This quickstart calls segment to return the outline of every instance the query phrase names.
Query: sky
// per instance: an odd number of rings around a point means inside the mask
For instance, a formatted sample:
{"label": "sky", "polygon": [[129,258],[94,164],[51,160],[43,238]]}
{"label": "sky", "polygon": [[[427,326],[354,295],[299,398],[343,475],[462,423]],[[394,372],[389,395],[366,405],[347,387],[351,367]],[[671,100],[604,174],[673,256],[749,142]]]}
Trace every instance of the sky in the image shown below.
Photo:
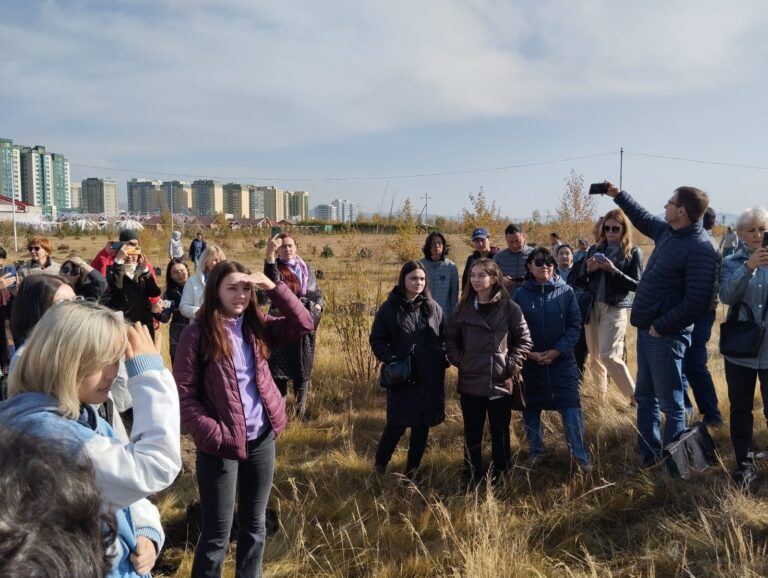
{"label": "sky", "polygon": [[[453,216],[469,205],[468,194],[481,190],[511,219],[554,210],[571,169],[589,182],[620,179],[620,150],[623,146],[623,187],[654,212],[660,212],[674,187],[691,184],[707,191],[717,212],[739,213],[745,207],[766,203],[768,103],[768,3],[757,0],[718,1],[510,0],[271,1],[247,0],[4,0],[0,29],[0,136],[23,145],[42,145],[69,158],[73,180],[107,176],[119,181],[121,198],[126,197],[125,182],[129,178],[182,179],[208,178],[310,191],[312,206],[339,198],[352,200],[365,212],[388,212],[409,197],[418,211],[428,199],[428,213]],[[609,199],[598,199],[598,211],[610,209]]]}

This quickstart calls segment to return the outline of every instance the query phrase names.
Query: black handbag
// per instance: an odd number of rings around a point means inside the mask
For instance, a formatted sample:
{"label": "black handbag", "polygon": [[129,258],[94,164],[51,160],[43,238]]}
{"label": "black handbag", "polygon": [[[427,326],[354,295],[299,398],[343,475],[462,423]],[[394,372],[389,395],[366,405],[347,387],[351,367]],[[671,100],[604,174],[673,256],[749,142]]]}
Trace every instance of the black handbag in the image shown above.
{"label": "black handbag", "polygon": [[[720,324],[720,331],[719,348],[722,355],[735,358],[754,358],[758,356],[764,333],[764,329],[761,323],[756,322],[751,308],[743,302],[739,302],[732,306],[726,320]],[[738,313],[743,307],[747,315],[747,320],[739,320]],[[765,307],[762,320],[765,321]]]}
{"label": "black handbag", "polygon": [[399,389],[409,384],[411,380],[412,367],[411,366],[411,351],[405,356],[393,359],[387,362],[382,364],[380,376],[380,385],[385,388],[390,389]]}

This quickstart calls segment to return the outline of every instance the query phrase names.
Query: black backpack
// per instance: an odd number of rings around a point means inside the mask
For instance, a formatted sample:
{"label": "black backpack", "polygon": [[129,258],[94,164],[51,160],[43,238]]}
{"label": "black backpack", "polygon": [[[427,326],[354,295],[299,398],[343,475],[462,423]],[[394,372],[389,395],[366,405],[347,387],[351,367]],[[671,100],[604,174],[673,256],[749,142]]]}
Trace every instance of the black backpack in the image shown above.
{"label": "black backpack", "polygon": [[664,447],[663,454],[666,469],[670,476],[686,480],[691,477],[692,472],[700,472],[705,470],[716,463],[715,451],[716,447],[706,427],[701,421],[683,431],[671,442]]}

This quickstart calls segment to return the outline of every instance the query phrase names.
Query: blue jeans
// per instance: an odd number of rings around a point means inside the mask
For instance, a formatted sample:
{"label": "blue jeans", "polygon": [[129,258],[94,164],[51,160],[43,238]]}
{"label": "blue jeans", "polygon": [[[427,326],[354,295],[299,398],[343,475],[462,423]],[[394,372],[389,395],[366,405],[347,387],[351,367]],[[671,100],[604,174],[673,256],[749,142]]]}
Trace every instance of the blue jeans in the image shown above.
{"label": "blue jeans", "polygon": [[248,458],[241,461],[222,458],[197,450],[196,475],[199,487],[201,511],[201,534],[197,545],[191,574],[192,578],[220,578],[230,536],[236,499],[238,500],[238,519],[239,523],[236,558],[236,578],[261,576],[262,559],[266,537],[266,509],[272,485],[275,460],[275,446],[274,433],[270,430],[257,439],[248,442]]}
{"label": "blue jeans", "polygon": [[707,344],[710,339],[713,325],[716,317],[716,310],[712,310],[695,322],[691,337],[691,344],[685,353],[683,366],[684,370],[683,381],[685,389],[685,408],[692,408],[687,391],[689,384],[699,410],[706,423],[722,423],[722,417],[718,407],[718,400],[713,380],[707,366]]}
{"label": "blue jeans", "polygon": [[682,366],[685,352],[690,342],[690,334],[651,337],[647,329],[637,329],[637,361],[638,367],[635,394],[637,405],[637,417],[638,443],[641,462],[649,463],[661,457],[662,441],[660,434],[660,410],[665,416],[665,423],[663,439],[664,445],[670,443],[685,427],[684,390],[682,375]]}
{"label": "blue jeans", "polygon": [[[572,457],[585,466],[589,464],[589,457],[583,437],[584,430],[583,415],[580,407],[558,409],[562,419],[566,439],[569,445]],[[541,422],[541,410],[525,410],[523,416],[525,433],[529,444],[531,456],[536,456],[542,453],[544,448],[543,435],[543,430]]]}

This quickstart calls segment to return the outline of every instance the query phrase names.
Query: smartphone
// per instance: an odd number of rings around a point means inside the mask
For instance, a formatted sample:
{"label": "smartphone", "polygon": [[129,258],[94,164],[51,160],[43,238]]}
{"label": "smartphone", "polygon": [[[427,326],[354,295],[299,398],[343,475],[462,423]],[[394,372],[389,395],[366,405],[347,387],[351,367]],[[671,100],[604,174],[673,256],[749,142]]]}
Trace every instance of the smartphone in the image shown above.
{"label": "smartphone", "polygon": [[607,194],[608,190],[608,183],[604,182],[602,183],[594,183],[590,185],[589,191],[589,195],[603,195]]}
{"label": "smartphone", "polygon": [[130,245],[126,245],[125,250],[126,255],[136,255],[138,256],[142,254],[142,252],[141,247],[138,247]]}
{"label": "smartphone", "polygon": [[768,247],[768,231],[764,231],[762,239],[762,247]]}
{"label": "smartphone", "polygon": [[606,262],[607,260],[606,256],[601,252],[596,252],[593,256],[597,261],[602,262]]}
{"label": "smartphone", "polygon": [[111,250],[118,251],[124,243],[117,241],[119,242],[112,242],[110,246]]}
{"label": "smartphone", "polygon": [[280,235],[282,232],[281,227],[280,227],[275,226],[271,228],[271,237],[274,237]]}
{"label": "smartphone", "polygon": [[[0,273],[2,276],[11,275],[15,276],[17,274],[17,270],[16,266],[12,265],[9,265],[2,268],[2,272]],[[16,287],[16,282],[14,282],[14,283],[8,286],[8,288],[12,288]]]}

